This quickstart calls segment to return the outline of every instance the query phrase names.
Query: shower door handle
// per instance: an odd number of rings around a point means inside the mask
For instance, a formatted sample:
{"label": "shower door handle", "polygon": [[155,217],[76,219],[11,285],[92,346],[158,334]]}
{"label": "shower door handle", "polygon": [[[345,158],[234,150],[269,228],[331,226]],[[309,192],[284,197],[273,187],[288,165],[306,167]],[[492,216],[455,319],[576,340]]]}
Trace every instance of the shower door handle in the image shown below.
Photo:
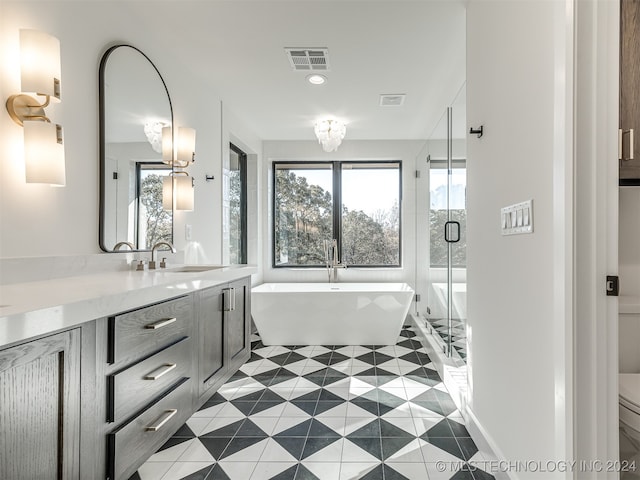
{"label": "shower door handle", "polygon": [[[447,221],[444,226],[444,235],[446,243],[456,243],[460,241],[460,223],[456,221]],[[451,236],[451,231],[453,226],[455,226],[455,236]]]}

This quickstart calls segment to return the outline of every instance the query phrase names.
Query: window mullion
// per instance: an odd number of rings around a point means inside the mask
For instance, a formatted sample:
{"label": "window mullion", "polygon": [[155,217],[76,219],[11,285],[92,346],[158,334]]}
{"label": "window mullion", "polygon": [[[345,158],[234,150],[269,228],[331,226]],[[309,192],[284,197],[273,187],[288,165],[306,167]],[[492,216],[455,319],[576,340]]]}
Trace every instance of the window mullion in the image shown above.
{"label": "window mullion", "polygon": [[333,182],[333,238],[337,240],[338,258],[342,259],[342,205],[341,172],[341,162],[333,162],[332,166]]}

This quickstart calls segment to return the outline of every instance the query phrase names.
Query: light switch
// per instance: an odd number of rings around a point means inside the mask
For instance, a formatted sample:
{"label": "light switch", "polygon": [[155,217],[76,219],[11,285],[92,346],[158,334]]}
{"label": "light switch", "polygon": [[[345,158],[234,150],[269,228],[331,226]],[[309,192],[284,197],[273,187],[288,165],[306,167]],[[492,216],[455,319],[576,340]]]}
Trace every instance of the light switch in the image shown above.
{"label": "light switch", "polygon": [[533,203],[532,199],[527,201],[501,208],[501,225],[502,235],[510,235],[532,233],[533,231]]}

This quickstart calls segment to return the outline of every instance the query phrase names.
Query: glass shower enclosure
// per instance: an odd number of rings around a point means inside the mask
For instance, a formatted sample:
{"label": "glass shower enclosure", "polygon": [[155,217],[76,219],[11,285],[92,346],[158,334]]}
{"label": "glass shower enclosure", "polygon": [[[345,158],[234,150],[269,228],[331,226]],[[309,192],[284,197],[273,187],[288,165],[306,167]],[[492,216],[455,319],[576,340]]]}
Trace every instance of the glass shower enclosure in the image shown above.
{"label": "glass shower enclosure", "polygon": [[[466,122],[465,91],[463,87],[452,104],[446,110],[429,138],[425,161],[428,178],[424,179],[421,189],[429,192],[418,201],[428,202],[428,224],[421,227],[429,241],[420,241],[421,248],[428,244],[428,253],[419,267],[427,270],[423,276],[427,295],[426,303],[422,303],[420,316],[425,319],[427,328],[439,344],[446,356],[460,364],[466,363],[467,350],[466,325],[467,312],[466,305]],[[418,210],[426,212],[424,206]]]}

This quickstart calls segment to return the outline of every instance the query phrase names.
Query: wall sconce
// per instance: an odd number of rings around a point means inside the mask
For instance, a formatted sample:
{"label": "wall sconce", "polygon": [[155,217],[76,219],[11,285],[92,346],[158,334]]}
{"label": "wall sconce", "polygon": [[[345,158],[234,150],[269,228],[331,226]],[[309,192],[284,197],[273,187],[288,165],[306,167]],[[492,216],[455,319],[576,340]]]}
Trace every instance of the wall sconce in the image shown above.
{"label": "wall sconce", "polygon": [[[20,29],[21,93],[10,96],[5,105],[11,118],[19,125],[24,127],[25,169],[27,183],[44,183],[65,186],[65,162],[62,132],[62,126],[50,122],[44,110],[51,102],[60,103],[60,46],[57,38],[36,30]],[[45,100],[42,104],[33,96],[44,96]]]}
{"label": "wall sconce", "polygon": [[163,209],[169,210],[192,211],[194,208],[194,179],[185,171],[178,170],[171,173],[170,175],[163,177]]}
{"label": "wall sconce", "polygon": [[176,160],[179,165],[187,166],[194,162],[195,162],[195,145],[196,133],[195,129],[186,127],[178,127],[177,152]]}
{"label": "wall sconce", "polygon": [[170,176],[163,177],[163,207],[166,211],[171,209],[191,212],[194,208],[194,180],[184,169],[195,161],[195,141],[196,133],[195,129],[184,127],[177,128],[177,137],[174,142],[172,127],[163,127],[162,132],[162,153],[163,163],[171,165],[174,170]]}
{"label": "wall sconce", "polygon": [[177,171],[174,176],[176,196],[176,210],[187,211],[194,211],[194,180],[187,172],[181,171]]}
{"label": "wall sconce", "polygon": [[175,143],[176,147],[174,150],[174,141],[172,127],[164,127],[162,130],[162,157],[163,163],[169,164],[179,168],[185,168],[195,161],[195,147],[196,129],[185,127],[179,127]]}

